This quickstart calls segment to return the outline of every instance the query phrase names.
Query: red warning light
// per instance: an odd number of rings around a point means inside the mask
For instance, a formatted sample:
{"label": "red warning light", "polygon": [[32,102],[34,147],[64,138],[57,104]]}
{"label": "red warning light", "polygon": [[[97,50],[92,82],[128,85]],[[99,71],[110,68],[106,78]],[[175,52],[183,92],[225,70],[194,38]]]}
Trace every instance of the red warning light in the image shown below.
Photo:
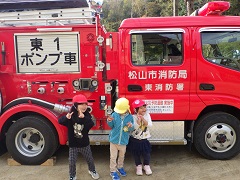
{"label": "red warning light", "polygon": [[218,15],[218,16],[222,14],[223,12],[227,11],[230,7],[230,3],[226,1],[212,1],[214,2],[209,2],[207,3],[202,7],[198,10],[198,16],[203,16],[214,15]]}

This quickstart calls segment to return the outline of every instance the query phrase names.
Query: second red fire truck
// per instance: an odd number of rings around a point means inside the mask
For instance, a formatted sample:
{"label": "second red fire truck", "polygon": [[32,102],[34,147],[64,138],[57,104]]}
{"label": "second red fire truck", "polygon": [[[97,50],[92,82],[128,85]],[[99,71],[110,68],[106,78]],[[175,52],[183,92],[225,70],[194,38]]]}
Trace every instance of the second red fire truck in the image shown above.
{"label": "second red fire truck", "polygon": [[58,147],[67,143],[67,129],[57,123],[58,118],[69,110],[74,95],[83,94],[89,99],[89,109],[95,122],[95,126],[90,132],[91,145],[108,145],[109,128],[106,122],[107,115],[112,113],[117,97],[127,97],[131,103],[136,99],[143,99],[146,103],[153,120],[150,142],[154,144],[174,145],[194,145],[200,154],[209,159],[229,159],[239,154],[240,148],[240,17],[221,15],[230,8],[230,3],[223,1],[216,1],[210,2],[195,12],[193,16],[176,17],[130,18],[123,21],[118,32],[107,32],[100,23],[99,4],[90,1],[95,6],[85,7],[50,9],[35,9],[30,11],[8,12],[0,12],[0,19],[0,142],[5,144],[12,157],[21,164],[41,164],[54,154]]}

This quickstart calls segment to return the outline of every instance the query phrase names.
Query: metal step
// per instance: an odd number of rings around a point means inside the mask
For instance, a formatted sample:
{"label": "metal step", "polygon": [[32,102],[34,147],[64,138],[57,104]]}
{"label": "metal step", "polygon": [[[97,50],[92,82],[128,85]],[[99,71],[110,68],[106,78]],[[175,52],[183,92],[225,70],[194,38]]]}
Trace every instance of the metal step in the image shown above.
{"label": "metal step", "polygon": [[153,140],[149,139],[149,142],[153,145],[186,145],[187,144],[187,140],[186,139],[178,140]]}
{"label": "metal step", "polygon": [[99,134],[97,135],[89,135],[90,143],[92,145],[109,145],[109,135],[107,134]]}
{"label": "metal step", "polygon": [[[149,139],[150,143],[153,145],[185,145],[187,144],[187,140],[186,139],[170,140],[153,139]],[[98,135],[89,135],[90,143],[92,145],[109,145],[109,136],[105,134],[100,134]]]}
{"label": "metal step", "polygon": [[[151,136],[149,140],[152,145],[186,145],[187,141],[184,137],[184,121],[153,121],[153,125],[150,129],[150,132]],[[109,142],[108,135],[110,131],[97,132],[91,131],[90,139],[91,143],[91,144],[96,145],[109,144]]]}

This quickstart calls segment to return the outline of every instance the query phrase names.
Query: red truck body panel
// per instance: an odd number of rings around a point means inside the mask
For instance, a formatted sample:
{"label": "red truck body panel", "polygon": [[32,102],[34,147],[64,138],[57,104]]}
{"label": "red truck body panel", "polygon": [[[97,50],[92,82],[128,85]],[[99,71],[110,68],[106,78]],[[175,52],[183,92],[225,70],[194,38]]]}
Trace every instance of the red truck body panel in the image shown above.
{"label": "red truck body panel", "polygon": [[[158,144],[185,144],[195,142],[197,150],[204,156],[210,159],[230,159],[240,152],[240,114],[240,85],[240,17],[234,16],[221,16],[221,14],[229,8],[229,2],[215,1],[209,3],[198,11],[195,16],[138,18],[123,19],[118,32],[107,32],[100,22],[99,10],[95,12],[94,18],[91,11],[88,18],[84,11],[77,10],[73,17],[65,17],[65,14],[71,14],[74,9],[62,9],[57,13],[52,10],[42,10],[48,17],[36,15],[36,23],[32,19],[34,15],[30,15],[30,19],[9,19],[0,21],[0,94],[0,140],[7,141],[6,143],[11,152],[18,161],[29,164],[39,163],[52,155],[51,148],[56,150],[58,143],[62,145],[67,144],[67,129],[57,123],[58,118],[70,111],[73,95],[84,94],[88,100],[89,111],[95,124],[89,133],[92,137],[91,141],[97,145],[109,143],[108,136],[110,129],[106,120],[113,111],[117,98],[126,97],[130,103],[137,99],[144,100],[150,113],[154,125],[151,130],[152,136],[150,142]],[[49,134],[44,134],[44,128],[49,128]],[[19,130],[16,124],[26,127]],[[35,126],[26,125],[30,120]],[[29,155],[29,161],[25,160],[25,154]],[[33,148],[37,159],[31,153]],[[49,137],[50,133],[54,135],[58,137]],[[8,132],[14,136],[9,138]],[[0,14],[0,20],[4,18]],[[40,121],[37,125],[34,121]],[[45,21],[50,24],[44,25]],[[131,107],[131,112],[135,112]],[[42,156],[39,161],[38,156]],[[82,17],[78,19],[77,15]]]}

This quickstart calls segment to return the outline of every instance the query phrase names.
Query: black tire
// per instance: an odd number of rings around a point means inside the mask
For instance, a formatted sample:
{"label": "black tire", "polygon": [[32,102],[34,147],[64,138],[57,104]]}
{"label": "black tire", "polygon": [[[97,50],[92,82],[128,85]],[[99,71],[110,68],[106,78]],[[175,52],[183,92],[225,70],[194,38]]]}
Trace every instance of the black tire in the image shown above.
{"label": "black tire", "polygon": [[15,160],[21,164],[28,165],[38,165],[44,162],[54,154],[58,146],[58,139],[56,131],[51,124],[42,118],[37,116],[28,116],[21,118],[11,125],[7,133],[6,138],[6,144],[8,151],[13,158]]}
{"label": "black tire", "polygon": [[209,159],[216,159],[221,160],[230,159],[234,157],[239,154],[240,150],[240,124],[238,119],[232,115],[227,113],[221,112],[214,112],[205,115],[200,119],[198,120],[194,128],[194,144],[198,152],[206,158]]}

